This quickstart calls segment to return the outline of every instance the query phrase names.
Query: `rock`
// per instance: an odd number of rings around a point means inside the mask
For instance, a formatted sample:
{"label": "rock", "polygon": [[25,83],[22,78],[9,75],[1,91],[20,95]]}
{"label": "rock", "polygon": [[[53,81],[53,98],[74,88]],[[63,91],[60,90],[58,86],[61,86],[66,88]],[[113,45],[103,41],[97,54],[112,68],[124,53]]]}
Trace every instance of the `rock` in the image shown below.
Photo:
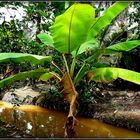
{"label": "rock", "polygon": [[27,86],[22,88],[16,89],[15,90],[13,89],[6,93],[5,94],[2,99],[2,101],[9,102],[15,104],[31,104],[34,97],[35,97],[39,96],[39,92],[32,89],[32,87]]}

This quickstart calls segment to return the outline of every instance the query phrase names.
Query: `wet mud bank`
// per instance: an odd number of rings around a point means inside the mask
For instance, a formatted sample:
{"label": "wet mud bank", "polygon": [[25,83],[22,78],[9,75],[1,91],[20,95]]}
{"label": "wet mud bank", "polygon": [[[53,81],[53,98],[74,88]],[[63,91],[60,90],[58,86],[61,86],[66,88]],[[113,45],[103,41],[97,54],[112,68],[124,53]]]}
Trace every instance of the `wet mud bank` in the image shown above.
{"label": "wet mud bank", "polygon": [[[85,116],[92,117],[92,118],[101,120],[102,121],[106,123],[111,124],[115,126],[125,128],[138,132],[140,132],[140,103],[139,105],[140,97],[140,92],[136,92],[128,91],[130,92],[122,91],[111,91],[109,92],[104,92],[104,95],[105,97],[103,102],[97,102],[97,104],[91,104],[86,107],[81,107],[81,109],[84,108],[86,112],[86,108],[88,108],[88,110],[86,114],[83,115]],[[84,111],[84,110],[82,111],[83,113]],[[93,113],[88,113],[91,112]],[[81,115],[83,114],[82,112]],[[110,94],[110,96],[108,95]]]}
{"label": "wet mud bank", "polygon": [[[98,95],[95,96],[96,103],[92,104],[84,104],[82,103],[78,105],[78,112],[77,116],[81,116],[83,117],[97,119],[106,123],[111,124],[115,126],[125,128],[138,132],[140,132],[140,103],[139,105],[140,97],[140,92],[126,91],[103,91],[102,94]],[[34,100],[34,104],[37,105],[42,106],[42,107],[56,110],[68,112],[69,107],[68,103],[63,101],[63,98],[57,98],[52,96],[48,94],[48,95],[44,97],[41,96],[37,99],[39,100]]]}
{"label": "wet mud bank", "polygon": [[[140,132],[140,103],[139,105],[140,97],[140,92],[128,91],[100,91],[100,93],[95,92],[94,94],[93,92],[93,96],[96,102],[91,104],[80,102],[79,103],[77,107],[78,112],[77,115],[79,117],[89,118],[93,119],[97,119],[103,122],[119,127],[126,128],[133,131]],[[43,108],[64,112],[66,112],[66,116],[67,115],[69,108],[69,104],[65,101],[63,96],[59,93],[55,91],[55,92],[50,93],[46,92],[44,85],[39,85],[39,88],[34,90],[30,87],[26,87],[19,89],[15,90],[13,95],[13,91],[9,92],[8,92],[4,95],[2,100],[13,104],[16,106],[18,105],[31,104],[43,107]],[[42,93],[41,89],[44,89],[43,93]]]}

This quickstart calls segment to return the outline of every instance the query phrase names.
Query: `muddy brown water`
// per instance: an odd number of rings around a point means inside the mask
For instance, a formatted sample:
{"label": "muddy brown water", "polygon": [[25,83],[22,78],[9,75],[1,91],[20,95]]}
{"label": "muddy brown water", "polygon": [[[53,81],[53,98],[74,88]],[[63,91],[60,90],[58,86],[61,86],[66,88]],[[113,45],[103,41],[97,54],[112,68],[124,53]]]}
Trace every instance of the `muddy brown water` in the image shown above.
{"label": "muddy brown water", "polygon": [[[35,137],[52,137],[59,138],[64,136],[64,124],[66,119],[66,115],[65,113],[51,110],[42,108],[42,107],[31,105],[23,105],[19,107],[13,108],[12,104],[0,101],[0,114],[1,118],[3,118],[6,123],[15,125],[16,127],[20,129],[20,131],[27,131],[25,132]],[[76,129],[76,136],[74,137],[83,138],[110,138],[114,137],[117,138],[140,138],[140,133],[134,132],[126,129],[115,127],[111,125],[107,124],[104,123],[94,119],[82,118],[78,117],[78,123],[75,129]]]}

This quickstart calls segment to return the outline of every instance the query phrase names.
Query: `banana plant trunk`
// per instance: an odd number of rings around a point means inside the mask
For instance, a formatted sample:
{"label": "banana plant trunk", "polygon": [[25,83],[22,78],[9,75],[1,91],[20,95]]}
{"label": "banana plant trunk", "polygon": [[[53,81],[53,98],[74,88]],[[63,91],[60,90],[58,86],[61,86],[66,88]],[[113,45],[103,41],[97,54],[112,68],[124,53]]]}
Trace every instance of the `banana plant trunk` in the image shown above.
{"label": "banana plant trunk", "polygon": [[70,76],[69,73],[65,73],[65,74],[62,79],[61,82],[61,83],[63,86],[63,92],[66,100],[68,101],[70,105],[69,112],[65,125],[65,132],[64,136],[68,138],[71,138],[75,136],[75,132],[74,127],[76,125],[76,121],[77,122],[75,117],[77,113],[77,101],[78,93],[75,88]]}

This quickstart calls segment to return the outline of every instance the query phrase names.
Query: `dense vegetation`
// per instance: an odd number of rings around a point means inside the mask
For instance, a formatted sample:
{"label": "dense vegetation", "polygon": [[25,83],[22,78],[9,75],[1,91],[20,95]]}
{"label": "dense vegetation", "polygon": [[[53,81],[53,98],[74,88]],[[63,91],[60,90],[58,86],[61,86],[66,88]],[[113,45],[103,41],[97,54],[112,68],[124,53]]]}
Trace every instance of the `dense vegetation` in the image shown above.
{"label": "dense vegetation", "polygon": [[[77,101],[80,97],[83,102],[86,97],[86,101],[95,102],[91,97],[90,88],[93,92],[98,83],[109,83],[119,78],[133,83],[139,85],[140,85],[140,70],[135,60],[135,65],[132,69],[133,59],[139,59],[139,52],[138,52],[140,43],[139,36],[139,18],[136,18],[137,14],[130,14],[129,16],[133,19],[132,22],[137,22],[138,26],[130,30],[133,35],[126,36],[127,30],[126,25],[120,24],[121,29],[111,34],[109,32],[113,23],[117,22],[117,18],[124,10],[130,6],[128,2],[115,2],[108,8],[104,10],[102,15],[99,14],[103,10],[101,7],[95,8],[92,4],[63,2],[57,3],[51,2],[29,3],[11,2],[13,3],[6,3],[7,6],[14,6],[14,8],[19,6],[25,8],[26,14],[27,14],[22,21],[12,19],[12,20],[8,22],[4,20],[0,27],[1,36],[0,41],[0,53],[1,77],[0,86],[1,90],[17,81],[27,79],[27,77],[40,80],[47,83],[49,79],[53,80],[57,79],[56,81],[59,86],[57,86],[57,90],[62,93],[63,93],[64,97],[69,104],[69,112],[65,127],[65,137],[72,137],[74,134],[74,125],[76,121],[75,117],[77,113]],[[36,30],[33,36],[27,36],[26,28],[32,30],[34,24],[36,24]],[[139,10],[139,3],[130,4]],[[28,24],[30,22],[33,24],[30,28]],[[1,3],[1,6],[5,6],[5,3]],[[132,57],[134,53],[135,57]],[[139,14],[139,11],[136,12]]]}

